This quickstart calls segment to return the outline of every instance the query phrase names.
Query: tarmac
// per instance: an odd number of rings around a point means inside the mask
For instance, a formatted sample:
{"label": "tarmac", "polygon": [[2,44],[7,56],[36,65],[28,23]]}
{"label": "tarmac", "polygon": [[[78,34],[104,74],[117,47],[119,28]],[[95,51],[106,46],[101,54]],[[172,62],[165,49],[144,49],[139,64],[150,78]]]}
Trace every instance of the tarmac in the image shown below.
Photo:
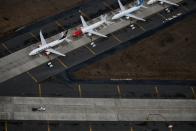
{"label": "tarmac", "polygon": [[[0,110],[0,119],[3,120],[50,120],[57,121],[55,120],[62,121],[144,121],[148,120],[153,121],[196,121],[196,100],[167,100],[159,99],[155,100],[151,99],[114,99],[94,98],[90,99],[86,98],[54,98],[16,97],[1,97],[0,100],[1,105]],[[32,108],[38,108],[43,107],[47,110],[43,111],[33,111]]]}
{"label": "tarmac", "polygon": [[[56,56],[52,56],[49,60],[48,58],[43,56],[41,57],[32,57],[28,56],[28,54],[31,50],[35,48],[35,45],[32,45],[9,55],[4,57],[0,59],[0,71],[1,75],[0,80],[2,82],[21,74],[28,71],[49,61],[56,58]],[[113,44],[110,48],[122,43],[127,40],[125,37],[121,38],[120,36],[116,35],[115,31],[119,30],[129,25],[130,25],[130,21],[124,20],[120,20],[115,22],[115,24],[112,24],[106,27],[105,25],[102,29],[98,31],[104,34],[111,34],[112,38],[112,42],[111,43],[110,38],[104,40],[103,38],[99,39],[97,37],[93,37],[93,42],[94,40],[97,44],[97,39],[103,46],[103,43],[108,42]],[[92,47],[88,45],[91,40],[85,36],[81,38],[81,39],[73,41],[72,44],[68,44],[67,46],[60,46],[57,50],[67,55],[68,56],[64,59],[67,61],[69,60],[68,55],[69,57],[69,52],[73,52],[73,50],[79,49],[84,47],[91,55],[96,55],[102,53],[102,52],[107,50],[107,47],[102,46],[101,48],[101,52],[96,52],[96,49],[100,49],[97,47],[92,49]],[[150,8],[145,9],[145,13],[141,11],[136,13],[136,15],[145,18],[151,15],[164,9],[165,7],[159,5],[155,5]],[[147,28],[149,27],[152,28],[150,24],[151,22],[142,23],[140,22],[135,23],[138,27],[141,33],[147,30],[151,30]],[[64,67],[56,69],[54,72],[58,73],[70,67],[69,63],[63,62],[65,61],[60,60],[60,62],[59,63]],[[59,34],[56,35],[47,39],[47,41],[52,41],[58,38]],[[97,22],[98,18],[97,18],[96,18],[92,20]],[[58,57],[57,62],[58,60],[62,57]],[[153,23],[159,23],[154,21],[153,21]],[[35,44],[39,46],[40,43]],[[180,2],[181,0],[177,1],[175,2]],[[109,17],[112,14],[108,14]],[[157,24],[153,24],[154,27]],[[182,8],[181,11],[184,7],[180,7]],[[89,58],[89,56],[87,57],[84,58]],[[161,16],[157,16],[160,17],[162,16],[158,13]],[[156,20],[160,20],[160,18],[158,19]],[[50,72],[50,74],[54,74],[52,73]],[[135,34],[134,31],[133,34]],[[158,21],[161,22],[163,21]]]}
{"label": "tarmac", "polygon": [[[148,121],[138,122],[95,122],[83,122],[79,121],[75,122],[69,121],[70,122],[64,121],[0,121],[0,130],[9,131],[22,131],[20,130],[29,131],[60,131],[64,130],[73,131],[169,131],[173,130],[180,131],[195,131],[196,126],[196,122],[169,122],[171,121],[165,122],[152,122]],[[169,124],[170,125],[174,126],[172,128],[168,128]]]}
{"label": "tarmac", "polygon": [[[85,61],[105,52],[104,48],[108,50],[119,45],[119,40],[127,40],[131,35],[136,36],[141,32],[144,32],[152,29],[151,26],[155,27],[160,25],[160,23],[169,22],[166,20],[179,13],[185,14],[195,8],[195,0],[184,0],[184,2],[180,4],[180,8],[174,9],[174,11],[168,14],[162,11],[148,18],[149,22],[145,23],[136,22],[136,31],[124,28],[110,36],[108,40],[98,39],[96,42],[96,49],[89,45],[81,47],[71,52],[67,53],[67,57],[63,58],[59,57],[51,61],[54,66],[52,70],[47,65],[47,63],[42,64],[34,69],[19,75],[6,81],[0,83],[0,96],[19,96],[23,96],[44,97],[56,97],[64,97],[69,98],[66,100],[75,99],[69,97],[82,98],[107,98],[115,98],[111,100],[122,101],[120,100],[128,101],[135,98],[142,102],[153,99],[163,101],[160,99],[168,99],[168,101],[173,101],[170,99],[180,99],[175,101],[180,101],[183,99],[187,99],[182,101],[194,101],[196,97],[195,91],[196,89],[195,85],[191,82],[175,81],[164,81],[160,82],[152,81],[139,81],[119,82],[118,80],[98,82],[80,81],[71,81],[67,80],[65,69],[69,69],[82,63],[86,64]],[[196,128],[195,117],[193,121],[173,122],[169,121],[165,115],[151,113],[153,114],[147,114],[144,121],[137,122],[125,121],[114,121],[110,122],[96,121],[71,121],[65,120],[61,121],[39,120],[34,121],[18,120],[0,120],[0,130],[9,131],[34,130],[38,131],[73,130],[82,131],[86,130],[93,131],[104,131],[108,130],[117,131],[135,131],[139,130],[148,131],[171,130],[184,131],[195,131]],[[9,42],[1,43],[0,46],[1,51],[0,55],[2,57],[20,50],[39,41],[38,35],[39,29],[34,27],[32,28],[28,28],[31,32],[20,35],[14,39],[10,39]],[[68,20],[63,19],[50,23],[43,27],[46,37],[49,37],[59,30],[66,29],[74,25],[78,25],[80,21],[77,13],[72,10],[73,12],[68,14],[75,14]],[[102,2],[95,0],[90,5],[94,2],[93,10],[85,7],[84,12],[90,14],[90,19],[98,16],[100,12],[106,12],[110,9],[118,8],[117,2],[115,0]],[[32,108],[28,103],[28,107],[23,108],[23,105],[17,104],[15,110],[28,111]],[[51,111],[57,109],[49,104]],[[170,108],[161,108],[167,110],[174,109],[171,105]],[[43,117],[42,112],[35,117]],[[158,122],[152,121],[154,120],[161,120]],[[170,124],[173,128],[168,128]],[[184,115],[191,112],[187,111]],[[16,97],[8,97],[12,99]],[[129,118],[131,116],[126,114]],[[101,2],[98,5],[97,2]],[[23,114],[20,111],[19,114]],[[189,119],[193,117],[192,115]]]}
{"label": "tarmac", "polygon": [[[35,96],[52,97],[76,97],[105,98],[103,97],[111,98],[128,98],[155,99],[159,98],[174,99],[176,98],[181,99],[192,99],[196,98],[195,91],[196,93],[195,85],[195,81],[173,81],[175,80],[167,81],[153,81],[143,80],[139,81],[131,80],[113,80],[111,77],[111,81],[80,81],[72,79],[70,81],[70,75],[65,70],[69,71],[75,68],[81,68],[80,64],[83,66],[90,63],[89,60],[97,61],[100,58],[94,57],[101,53],[101,57],[105,57],[105,55],[102,55],[105,49],[109,50],[115,47],[119,49],[118,45],[122,45],[119,41],[112,36],[107,39],[100,39],[96,41],[96,49],[89,45],[79,48],[67,54],[67,57],[60,57],[56,59],[52,60],[53,68],[48,67],[47,63],[33,69],[18,76],[1,83],[0,84],[0,92],[1,96],[30,96],[37,97]],[[130,37],[133,38],[137,36],[140,40],[140,33],[143,33],[143,29],[150,27],[155,28],[155,29],[166,20],[162,17],[170,18],[176,14],[183,13],[187,12],[186,7],[190,11],[194,9],[196,5],[190,3],[173,10],[172,12],[168,14],[163,11],[153,15],[149,19],[148,26],[145,27],[146,23],[140,23],[140,28],[137,24],[135,31],[130,28],[124,28],[112,34],[121,40],[126,40]],[[174,22],[169,20],[166,24],[169,23]],[[136,43],[133,40],[132,44]],[[123,43],[124,46],[127,43]],[[110,52],[110,54],[114,51]]]}
{"label": "tarmac", "polygon": [[47,97],[64,97],[69,98],[67,97],[80,98],[111,98],[142,99],[196,99],[196,85],[187,85],[187,83],[171,83],[163,84],[167,82],[158,82],[156,83],[148,81],[126,82],[128,83],[122,82],[84,82],[74,82],[66,81],[63,76],[57,76],[49,79],[41,83],[36,83],[30,76],[26,75],[27,76],[21,76],[17,78],[12,79],[12,81],[8,81],[1,84],[0,89],[0,96],[16,96]]}

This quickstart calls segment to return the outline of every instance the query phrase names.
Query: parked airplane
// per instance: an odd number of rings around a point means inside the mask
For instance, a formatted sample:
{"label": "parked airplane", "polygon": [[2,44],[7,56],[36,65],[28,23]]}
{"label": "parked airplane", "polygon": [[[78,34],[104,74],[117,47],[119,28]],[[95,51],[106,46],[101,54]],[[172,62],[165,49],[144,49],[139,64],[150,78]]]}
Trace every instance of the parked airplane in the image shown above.
{"label": "parked airplane", "polygon": [[38,54],[45,51],[45,52],[48,56],[51,52],[52,53],[62,56],[66,56],[65,55],[51,48],[55,46],[56,46],[64,41],[67,41],[68,43],[72,41],[66,37],[68,37],[67,35],[65,38],[65,36],[67,33],[66,34],[62,32],[61,34],[61,38],[52,42],[48,43],[46,41],[43,36],[42,32],[40,30],[40,33],[41,45],[37,48],[31,51],[29,54],[31,56]]}
{"label": "parked airplane", "polygon": [[118,13],[112,17],[113,20],[118,19],[122,17],[126,17],[127,19],[132,18],[143,21],[145,21],[145,19],[138,17],[132,14],[130,14],[138,10],[142,7],[147,8],[143,6],[144,2],[144,0],[138,0],[138,2],[134,7],[127,9],[123,6],[120,0],[118,0],[118,5],[119,3],[120,9],[121,9],[119,13]]}
{"label": "parked airplane", "polygon": [[179,5],[175,3],[168,0],[150,0],[146,3],[149,5],[150,5],[156,2],[160,2],[161,4],[165,3],[177,6],[179,6]]}
{"label": "parked airplane", "polygon": [[110,22],[106,20],[107,16],[106,15],[104,16],[101,15],[101,19],[100,21],[95,23],[91,25],[88,25],[84,19],[83,16],[80,16],[82,23],[83,27],[82,27],[78,30],[73,33],[73,36],[76,37],[80,36],[86,33],[89,35],[87,36],[92,36],[92,34],[95,35],[103,37],[107,37],[107,36],[102,34],[95,31],[95,29],[99,27],[105,23],[105,24],[109,24]]}

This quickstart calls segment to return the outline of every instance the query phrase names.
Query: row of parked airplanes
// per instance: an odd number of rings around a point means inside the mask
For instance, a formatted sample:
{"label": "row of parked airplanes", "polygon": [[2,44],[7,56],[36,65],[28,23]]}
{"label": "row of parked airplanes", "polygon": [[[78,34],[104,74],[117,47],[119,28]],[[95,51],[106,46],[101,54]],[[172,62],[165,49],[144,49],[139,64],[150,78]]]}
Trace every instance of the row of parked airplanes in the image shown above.
{"label": "row of parked airplanes", "polygon": [[[37,48],[33,50],[29,53],[30,56],[38,54],[42,52],[44,52],[48,55],[51,53],[56,54],[62,56],[66,56],[63,54],[51,48],[55,46],[56,46],[64,41],[65,41],[68,43],[72,42],[70,41],[72,40],[68,39],[69,35],[68,36],[66,31],[66,33],[62,32],[60,38],[60,39],[54,41],[49,43],[47,43],[43,36],[42,32],[40,30],[40,33],[41,45]],[[102,37],[107,37],[107,36],[97,32],[97,31],[94,30],[104,24],[109,24],[113,22],[107,21],[107,16],[105,15],[106,16],[101,16],[101,20],[91,25],[88,25],[84,19],[83,16],[80,16],[81,21],[82,23],[82,27],[80,27],[80,29],[74,32],[72,36],[74,37],[78,37],[84,35],[82,34],[86,34],[89,36],[96,35]],[[112,17],[112,20],[121,19],[119,18],[126,17],[127,19],[132,18],[138,20],[145,21],[145,19],[139,17],[132,14],[134,12],[140,9],[141,8],[148,8],[143,5],[144,4],[144,0],[137,0],[137,4],[134,6],[128,9],[126,9],[123,5],[120,0],[118,0],[119,8],[120,6],[120,11]],[[146,5],[150,5],[156,2],[160,2],[161,4],[165,3],[177,6],[179,5],[168,0],[149,0]]]}

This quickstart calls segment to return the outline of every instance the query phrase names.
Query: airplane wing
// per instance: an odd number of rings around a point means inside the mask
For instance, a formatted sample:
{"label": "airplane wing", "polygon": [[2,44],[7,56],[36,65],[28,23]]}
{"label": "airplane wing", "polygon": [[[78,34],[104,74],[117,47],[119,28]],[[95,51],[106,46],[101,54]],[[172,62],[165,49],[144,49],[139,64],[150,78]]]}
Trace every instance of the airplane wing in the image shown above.
{"label": "airplane wing", "polygon": [[83,17],[83,16],[80,15],[80,18],[82,22],[83,26],[83,27],[87,27],[88,26],[86,22]]}
{"label": "airplane wing", "polygon": [[118,0],[118,3],[120,7],[121,11],[122,11],[126,10],[124,6],[122,4],[120,0]]}
{"label": "airplane wing", "polygon": [[61,56],[65,56],[65,55],[51,48],[47,49],[46,50],[46,51],[51,53],[56,54]]}
{"label": "airplane wing", "polygon": [[166,0],[158,0],[158,1],[168,3],[166,4],[176,5],[174,6],[179,6],[179,5],[173,2]]}
{"label": "airplane wing", "polygon": [[139,20],[143,21],[147,21],[144,19],[131,14],[128,14],[125,16],[129,17]]}
{"label": "airplane wing", "polygon": [[103,37],[107,37],[107,36],[97,32],[92,30],[88,30],[87,32],[95,35]]}
{"label": "airplane wing", "polygon": [[44,38],[41,30],[40,31],[40,35],[41,43],[42,45],[46,45],[47,44]]}

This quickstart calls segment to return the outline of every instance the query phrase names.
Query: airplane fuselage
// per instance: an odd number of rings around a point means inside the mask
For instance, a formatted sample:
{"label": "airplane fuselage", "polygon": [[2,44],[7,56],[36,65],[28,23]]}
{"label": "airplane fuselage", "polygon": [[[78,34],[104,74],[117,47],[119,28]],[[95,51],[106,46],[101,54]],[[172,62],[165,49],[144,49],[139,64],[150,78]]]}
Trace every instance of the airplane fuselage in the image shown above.
{"label": "airplane fuselage", "polygon": [[154,3],[158,1],[156,0],[150,0],[146,3],[149,5],[153,4]]}
{"label": "airplane fuselage", "polygon": [[65,39],[57,40],[56,40],[52,42],[45,45],[43,45],[40,47],[33,50],[28,54],[30,55],[35,55],[44,51],[55,46],[56,46],[61,43],[66,39],[64,38]]}
{"label": "airplane fuselage", "polygon": [[157,2],[160,2],[161,4],[165,3],[177,6],[179,6],[179,5],[175,3],[168,0],[149,0],[147,3],[147,5],[149,5],[153,4]]}
{"label": "airplane fuselage", "polygon": [[89,26],[85,27],[81,27],[81,30],[83,33],[87,33],[89,31],[87,30],[92,30],[97,28],[101,26],[103,23],[104,25],[104,21],[101,21],[97,22]]}
{"label": "airplane fuselage", "polygon": [[140,9],[141,6],[136,6],[134,7],[133,7],[129,9],[122,11],[121,11],[117,14],[112,17],[112,19],[118,19],[127,15],[136,11]]}

